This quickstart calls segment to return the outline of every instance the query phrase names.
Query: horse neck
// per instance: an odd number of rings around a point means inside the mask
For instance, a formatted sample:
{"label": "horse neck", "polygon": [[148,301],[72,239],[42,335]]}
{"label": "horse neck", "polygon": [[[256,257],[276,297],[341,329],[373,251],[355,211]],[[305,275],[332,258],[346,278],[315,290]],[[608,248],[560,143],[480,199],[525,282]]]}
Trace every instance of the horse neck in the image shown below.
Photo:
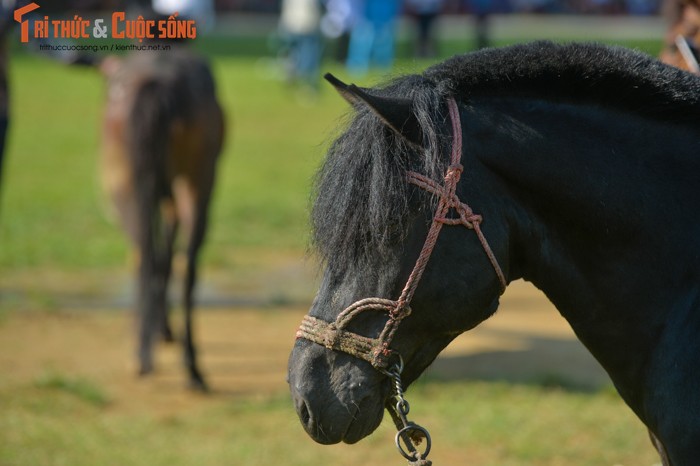
{"label": "horse neck", "polygon": [[700,194],[695,178],[700,165],[690,150],[698,136],[692,129],[594,107],[523,100],[493,100],[476,101],[465,113],[465,151],[477,157],[490,177],[491,189],[498,193],[510,232],[510,278],[524,278],[534,283],[550,298],[584,343],[610,372],[618,365],[630,364],[609,353],[610,345],[629,344],[643,350],[645,341],[653,339],[673,309],[681,291],[696,292],[696,263],[700,253],[699,236],[694,213]]}
{"label": "horse neck", "polygon": [[[669,258],[696,252],[698,231],[695,213],[700,194],[697,178],[700,162],[694,151],[698,135],[696,129],[668,124],[599,108],[514,99],[496,101],[487,106],[476,104],[465,118],[465,152],[473,154],[491,176],[492,189],[508,200],[508,222],[513,230],[511,237],[524,251],[515,255],[511,268],[525,278],[544,283],[553,271],[562,272],[573,263],[588,282],[596,280],[590,274],[608,276],[620,271],[605,269],[624,263],[652,266],[680,266],[686,262],[682,257],[670,264]],[[529,244],[537,240],[543,244]]]}

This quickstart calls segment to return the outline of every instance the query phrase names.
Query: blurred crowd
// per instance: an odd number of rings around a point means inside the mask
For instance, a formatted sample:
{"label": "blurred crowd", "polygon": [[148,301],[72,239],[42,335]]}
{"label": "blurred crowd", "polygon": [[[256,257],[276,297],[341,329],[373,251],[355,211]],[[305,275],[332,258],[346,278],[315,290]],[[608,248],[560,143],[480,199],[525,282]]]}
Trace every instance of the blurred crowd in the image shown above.
{"label": "blurred crowd", "polygon": [[364,75],[370,67],[389,69],[394,59],[396,25],[401,15],[409,16],[414,27],[415,56],[428,59],[436,54],[435,24],[441,14],[468,13],[474,16],[474,33],[476,49],[489,46],[488,21],[489,15],[497,13],[519,12],[540,13],[564,13],[653,14],[660,10],[659,0],[281,0],[279,30],[282,46],[286,60],[287,79],[291,82],[303,82],[313,89],[318,86],[321,51],[325,38],[335,42],[335,59],[346,64],[349,74]]}
{"label": "blurred crowd", "polygon": [[[557,13],[626,14],[645,15],[663,13],[669,25],[660,58],[666,63],[700,75],[700,0],[254,0],[81,0],[54,0],[41,4],[41,15],[54,12],[133,9],[132,13],[143,10],[155,14],[168,15],[175,11],[183,17],[196,19],[201,34],[212,31],[217,14],[247,12],[279,14],[277,34],[278,55],[284,65],[286,79],[315,93],[320,86],[321,58],[332,52],[337,61],[344,64],[351,75],[362,76],[371,68],[390,69],[395,57],[397,23],[402,16],[409,18],[413,28],[414,55],[423,59],[437,56],[436,24],[442,14],[470,14],[475,48],[489,47],[489,15],[508,13]],[[3,0],[0,4],[0,182],[2,175],[5,136],[9,122],[7,78],[8,38],[12,29],[17,26],[12,13],[32,0]],[[61,62],[93,65],[94,58],[63,53],[44,52]],[[323,50],[325,44],[333,43],[332,50]]]}
{"label": "blurred crowd", "polygon": [[[415,54],[420,57],[432,57],[436,54],[435,24],[438,16],[445,11],[446,0],[282,0],[281,6],[279,30],[286,53],[286,65],[287,77],[290,82],[302,82],[312,89],[317,88],[322,45],[325,38],[335,42],[335,58],[346,65],[349,73],[353,75],[363,75],[372,67],[388,69],[392,66],[395,52],[397,21],[403,13],[410,15],[415,26]],[[497,0],[467,0],[473,11],[485,13],[477,16],[485,19],[490,3]],[[481,46],[487,45],[485,28],[481,39],[476,41]]]}
{"label": "blurred crowd", "polygon": [[[498,0],[492,3],[498,12],[534,11],[543,12],[619,14],[623,13],[638,14],[648,14],[657,11],[661,0]],[[214,0],[215,10],[220,13],[235,12],[279,13],[282,0]],[[49,5],[41,6],[58,11],[69,9],[84,11],[93,9],[112,10],[124,6],[124,0],[52,0]],[[459,13],[474,13],[474,3],[461,0],[441,0],[442,6],[444,12],[452,14]]]}

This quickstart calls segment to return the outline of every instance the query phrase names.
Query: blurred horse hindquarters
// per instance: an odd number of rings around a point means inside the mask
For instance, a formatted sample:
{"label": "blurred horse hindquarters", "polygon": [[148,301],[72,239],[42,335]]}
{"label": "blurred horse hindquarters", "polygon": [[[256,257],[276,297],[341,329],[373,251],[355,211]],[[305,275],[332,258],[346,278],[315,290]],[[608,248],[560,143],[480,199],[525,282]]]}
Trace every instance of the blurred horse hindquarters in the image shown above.
{"label": "blurred horse hindquarters", "polygon": [[183,290],[183,303],[185,318],[183,341],[185,362],[192,387],[205,390],[206,385],[197,364],[192,325],[193,293],[196,277],[197,256],[205,236],[208,206],[210,202],[218,157],[222,147],[224,132],[223,112],[216,98],[214,80],[208,64],[201,58],[183,48],[176,47],[165,53],[134,53],[124,58],[108,57],[101,63],[101,70],[107,79],[108,93],[103,125],[102,154],[102,182],[137,253],[138,271],[137,297],[139,374],[147,374],[153,371],[153,345],[159,333],[167,340],[173,339],[168,320],[167,288],[171,272],[175,238],[178,229],[183,229],[186,252],[186,265]]}

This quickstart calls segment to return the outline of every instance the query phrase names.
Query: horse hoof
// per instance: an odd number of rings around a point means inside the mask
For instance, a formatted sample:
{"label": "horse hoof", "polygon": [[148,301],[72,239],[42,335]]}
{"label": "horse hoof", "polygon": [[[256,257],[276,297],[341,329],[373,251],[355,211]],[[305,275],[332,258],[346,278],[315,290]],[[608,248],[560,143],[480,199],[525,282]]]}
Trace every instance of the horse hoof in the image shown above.
{"label": "horse hoof", "polygon": [[210,391],[207,384],[201,376],[189,379],[188,388],[189,389],[196,392],[204,393],[208,393]]}
{"label": "horse hoof", "polygon": [[162,335],[161,335],[163,342],[168,343],[173,343],[175,340],[174,336],[172,332],[169,328],[166,328],[162,331]]}
{"label": "horse hoof", "polygon": [[138,369],[138,373],[137,371],[139,377],[143,377],[147,376],[151,374],[155,371],[155,367],[152,358],[146,357],[140,357],[136,366]]}

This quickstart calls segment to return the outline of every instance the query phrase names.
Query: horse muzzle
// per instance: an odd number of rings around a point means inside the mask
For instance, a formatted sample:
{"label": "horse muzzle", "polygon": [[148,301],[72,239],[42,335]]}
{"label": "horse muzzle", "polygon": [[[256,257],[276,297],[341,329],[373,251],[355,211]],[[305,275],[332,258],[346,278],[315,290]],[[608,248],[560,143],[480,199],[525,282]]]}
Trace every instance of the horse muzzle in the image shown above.
{"label": "horse muzzle", "polygon": [[355,443],[372,433],[380,425],[383,415],[384,401],[388,394],[388,384],[384,383],[387,379],[379,374],[370,364],[343,354],[337,354],[310,342],[301,340],[296,343],[290,356],[288,379],[290,390],[298,416],[305,430],[312,439],[321,444]]}

